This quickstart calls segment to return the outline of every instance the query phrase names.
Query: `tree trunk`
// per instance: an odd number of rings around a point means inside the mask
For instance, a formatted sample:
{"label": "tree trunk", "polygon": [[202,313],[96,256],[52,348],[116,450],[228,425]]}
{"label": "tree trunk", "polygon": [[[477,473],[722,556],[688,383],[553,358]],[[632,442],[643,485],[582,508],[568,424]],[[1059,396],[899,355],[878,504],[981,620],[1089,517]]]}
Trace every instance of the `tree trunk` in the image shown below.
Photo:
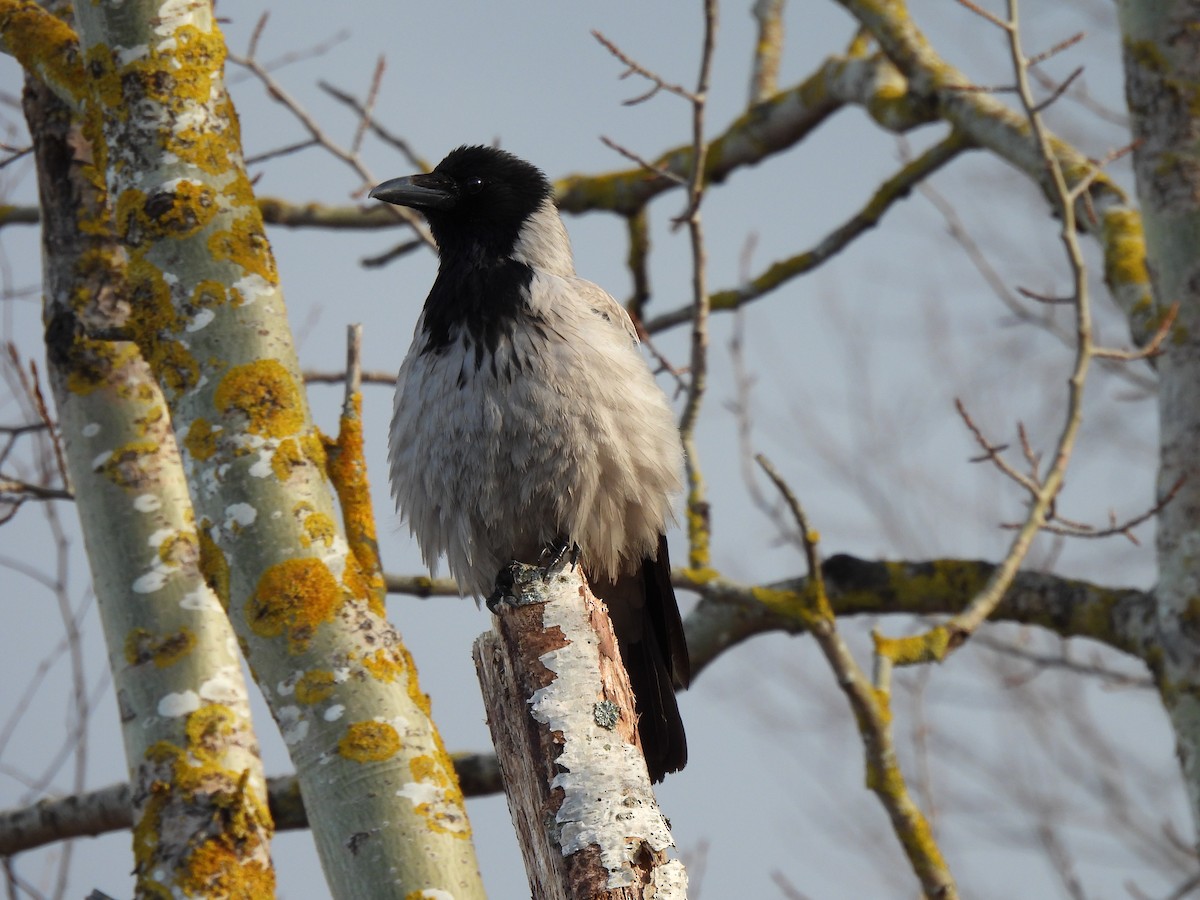
{"label": "tree trunk", "polygon": [[633,697],[606,608],[590,593],[576,566],[544,583],[539,568],[514,565],[513,606],[502,602],[494,619],[494,630],[476,640],[474,655],[509,805],[535,900],[683,900],[688,887],[682,863],[668,858],[665,850],[673,845],[668,825],[657,806],[638,739]]}

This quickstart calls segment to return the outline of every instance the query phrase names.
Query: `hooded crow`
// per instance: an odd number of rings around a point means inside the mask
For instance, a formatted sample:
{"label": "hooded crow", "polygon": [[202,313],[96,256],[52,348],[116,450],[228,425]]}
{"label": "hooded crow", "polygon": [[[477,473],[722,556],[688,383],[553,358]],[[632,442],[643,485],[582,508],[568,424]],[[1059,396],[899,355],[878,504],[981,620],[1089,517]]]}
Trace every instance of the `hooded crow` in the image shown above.
{"label": "hooded crow", "polygon": [[399,371],[389,443],[390,483],[397,504],[432,570],[443,554],[461,589],[478,597],[491,596],[499,574],[513,561],[538,564],[569,551],[578,560],[595,594],[606,602],[637,703],[639,735],[653,781],[685,766],[686,742],[674,689],[688,685],[690,669],[681,618],[672,586],[664,531],[681,484],[682,452],[670,406],[639,351],[636,332],[626,310],[603,289],[575,275],[571,246],[545,174],[529,163],[491,146],[463,146],[449,153],[432,172],[383,182],[369,196],[421,211],[439,249],[439,270],[416,325],[414,339]]}

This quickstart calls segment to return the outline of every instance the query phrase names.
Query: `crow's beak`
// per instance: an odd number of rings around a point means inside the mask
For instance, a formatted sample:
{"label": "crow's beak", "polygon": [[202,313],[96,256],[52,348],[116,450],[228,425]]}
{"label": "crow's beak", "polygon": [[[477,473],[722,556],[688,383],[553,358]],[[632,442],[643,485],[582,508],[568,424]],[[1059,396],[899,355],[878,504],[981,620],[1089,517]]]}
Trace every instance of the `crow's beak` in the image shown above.
{"label": "crow's beak", "polygon": [[391,179],[376,186],[368,193],[369,197],[393,204],[409,207],[420,210],[432,209],[441,210],[452,208],[456,203],[457,193],[451,180],[436,173],[428,173]]}

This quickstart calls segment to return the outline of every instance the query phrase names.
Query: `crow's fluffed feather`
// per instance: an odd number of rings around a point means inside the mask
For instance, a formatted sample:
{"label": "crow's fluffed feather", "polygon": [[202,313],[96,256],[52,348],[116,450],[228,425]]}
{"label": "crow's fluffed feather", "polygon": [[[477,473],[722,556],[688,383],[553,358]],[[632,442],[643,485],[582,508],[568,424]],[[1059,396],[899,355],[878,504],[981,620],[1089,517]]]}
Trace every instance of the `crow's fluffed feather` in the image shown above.
{"label": "crow's fluffed feather", "polygon": [[432,569],[443,555],[463,591],[483,598],[491,593],[498,573],[513,560],[537,564],[548,545],[575,544],[594,591],[608,606],[638,704],[640,734],[652,777],[656,780],[686,763],[686,743],[673,689],[687,685],[689,668],[681,621],[670,579],[664,531],[671,514],[671,500],[681,489],[682,452],[671,410],[637,347],[636,333],[624,308],[598,286],[576,276],[568,236],[552,199],[551,185],[539,170],[510,154],[488,147],[459,147],[431,172],[378,185],[371,196],[422,210],[439,245],[440,267],[399,374],[389,445],[391,491]]}

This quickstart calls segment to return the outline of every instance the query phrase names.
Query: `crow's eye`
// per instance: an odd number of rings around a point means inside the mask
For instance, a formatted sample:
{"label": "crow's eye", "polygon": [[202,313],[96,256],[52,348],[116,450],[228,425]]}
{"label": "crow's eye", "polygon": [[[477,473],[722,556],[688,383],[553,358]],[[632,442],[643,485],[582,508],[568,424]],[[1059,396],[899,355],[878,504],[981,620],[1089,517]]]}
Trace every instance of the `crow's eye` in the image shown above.
{"label": "crow's eye", "polygon": [[462,191],[467,194],[475,194],[482,190],[484,183],[483,179],[477,177],[466,179],[462,186]]}

